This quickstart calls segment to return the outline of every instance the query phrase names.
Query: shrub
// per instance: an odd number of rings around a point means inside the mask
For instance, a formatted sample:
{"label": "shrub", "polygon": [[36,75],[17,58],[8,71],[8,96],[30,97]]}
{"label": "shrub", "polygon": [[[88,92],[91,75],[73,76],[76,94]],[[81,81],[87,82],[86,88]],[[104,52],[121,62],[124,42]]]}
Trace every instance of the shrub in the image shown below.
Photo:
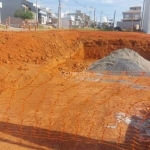
{"label": "shrub", "polygon": [[17,10],[14,15],[14,17],[23,19],[26,20],[24,19],[29,19],[29,20],[33,19],[33,14],[30,10],[26,9],[20,9],[22,10]]}

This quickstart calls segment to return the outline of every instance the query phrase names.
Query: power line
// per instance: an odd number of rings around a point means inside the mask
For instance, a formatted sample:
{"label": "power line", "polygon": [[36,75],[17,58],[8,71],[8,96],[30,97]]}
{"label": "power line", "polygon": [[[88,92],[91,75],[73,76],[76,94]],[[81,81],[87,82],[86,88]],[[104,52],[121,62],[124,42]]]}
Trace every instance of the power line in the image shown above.
{"label": "power line", "polygon": [[143,0],[143,7],[141,19],[141,30],[143,30],[144,21],[144,17],[145,5],[145,0]]}
{"label": "power line", "polygon": [[36,0],[36,23],[38,23],[38,0]]}

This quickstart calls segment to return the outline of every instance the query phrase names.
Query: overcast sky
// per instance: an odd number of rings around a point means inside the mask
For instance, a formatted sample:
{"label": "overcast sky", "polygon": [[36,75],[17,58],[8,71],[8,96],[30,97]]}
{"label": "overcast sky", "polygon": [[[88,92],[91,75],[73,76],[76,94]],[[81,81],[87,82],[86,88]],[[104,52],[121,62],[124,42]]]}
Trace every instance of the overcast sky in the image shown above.
{"label": "overcast sky", "polygon": [[[92,9],[96,9],[96,17],[97,21],[100,21],[100,14],[102,10],[102,18],[106,18],[106,15],[109,19],[113,19],[115,9],[116,11],[116,21],[118,21],[122,19],[122,12],[125,11],[129,10],[129,7],[134,6],[142,6],[143,2],[143,0],[61,0],[62,4],[62,11],[63,13],[74,12],[77,10],[82,10],[82,12],[86,13],[92,17],[93,20],[94,16],[94,10]],[[59,12],[58,11],[58,1],[60,0],[38,0],[38,3],[42,6],[47,6],[55,13]],[[30,1],[34,2],[37,0],[31,0]]]}

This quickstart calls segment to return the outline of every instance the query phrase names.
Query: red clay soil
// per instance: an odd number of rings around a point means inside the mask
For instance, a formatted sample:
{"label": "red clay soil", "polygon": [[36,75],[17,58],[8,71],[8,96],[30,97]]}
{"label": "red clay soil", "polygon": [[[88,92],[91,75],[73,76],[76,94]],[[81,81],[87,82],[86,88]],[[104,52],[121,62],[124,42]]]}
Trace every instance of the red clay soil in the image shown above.
{"label": "red clay soil", "polygon": [[[142,75],[138,77],[127,76],[123,74],[120,76],[105,75],[101,77],[96,75],[82,72],[86,69],[88,65],[94,61],[107,55],[113,51],[120,48],[130,48],[138,52],[145,58],[150,60],[150,36],[142,33],[107,32],[95,31],[61,31],[35,32],[1,32],[0,41],[0,106],[0,147],[4,150],[31,150],[35,149],[42,150],[102,150],[139,149],[144,150],[150,148],[149,142],[145,142],[148,137],[141,138],[141,131],[128,124],[121,120],[114,129],[107,127],[116,125],[117,121],[115,117],[117,113],[121,112],[125,113],[127,118],[138,119],[142,124],[149,115],[150,107],[150,78]],[[140,116],[144,117],[141,120]]]}
{"label": "red clay soil", "polygon": [[81,31],[51,31],[49,32],[1,32],[0,43],[0,64],[20,64],[24,63],[33,64],[51,64],[51,66],[62,63],[67,60],[69,61],[70,67],[78,66],[81,61],[101,58],[107,55],[113,51],[120,48],[130,48],[138,52],[142,56],[150,61],[150,36],[143,33],[138,33],[110,32],[106,32],[94,31],[96,32],[88,31],[85,32]]}

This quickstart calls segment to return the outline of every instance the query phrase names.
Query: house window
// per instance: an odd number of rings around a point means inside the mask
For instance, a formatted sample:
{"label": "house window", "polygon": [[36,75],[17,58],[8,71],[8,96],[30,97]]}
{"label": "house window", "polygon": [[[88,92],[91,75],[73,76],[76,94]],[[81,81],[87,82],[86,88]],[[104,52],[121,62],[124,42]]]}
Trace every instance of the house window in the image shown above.
{"label": "house window", "polygon": [[136,13],[134,17],[136,18],[139,18],[139,15],[137,14]]}
{"label": "house window", "polygon": [[129,14],[125,14],[124,18],[129,18]]}

